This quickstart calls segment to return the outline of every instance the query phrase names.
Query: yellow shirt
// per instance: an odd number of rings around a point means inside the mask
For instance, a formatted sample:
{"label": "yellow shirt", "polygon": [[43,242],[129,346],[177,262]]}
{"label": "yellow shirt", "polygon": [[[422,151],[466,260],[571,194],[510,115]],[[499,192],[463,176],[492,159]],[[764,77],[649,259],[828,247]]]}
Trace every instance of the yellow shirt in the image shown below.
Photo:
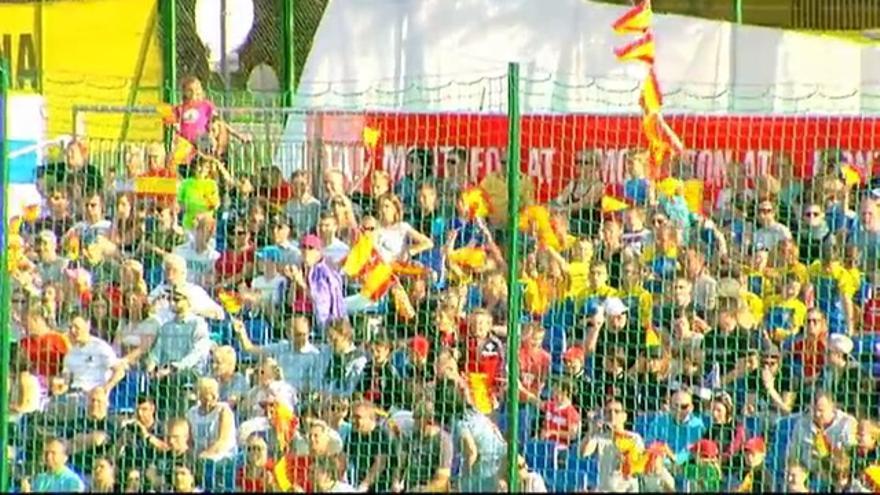
{"label": "yellow shirt", "polygon": [[749,291],[743,290],[742,296],[751,314],[759,321],[763,320],[765,309],[764,302],[761,297]]}
{"label": "yellow shirt", "polygon": [[856,279],[853,279],[853,273],[845,268],[838,262],[832,262],[827,269],[823,266],[821,261],[814,261],[807,270],[811,281],[815,281],[816,279],[829,278],[833,279],[836,283],[837,289],[841,295],[847,299],[852,299],[858,288],[858,283]]}
{"label": "yellow shirt", "polygon": [[[804,302],[796,298],[784,299],[779,295],[774,295],[767,298],[765,306],[769,317],[771,321],[768,321],[768,328],[774,341],[778,343],[790,336],[799,334],[805,323],[808,309]],[[784,313],[791,311],[790,321],[782,322],[785,318]],[[784,323],[788,323],[788,328],[781,326]]]}
{"label": "yellow shirt", "polygon": [[574,261],[569,264],[569,269],[568,273],[570,282],[566,297],[575,297],[589,289],[589,279],[590,263],[582,261]]}

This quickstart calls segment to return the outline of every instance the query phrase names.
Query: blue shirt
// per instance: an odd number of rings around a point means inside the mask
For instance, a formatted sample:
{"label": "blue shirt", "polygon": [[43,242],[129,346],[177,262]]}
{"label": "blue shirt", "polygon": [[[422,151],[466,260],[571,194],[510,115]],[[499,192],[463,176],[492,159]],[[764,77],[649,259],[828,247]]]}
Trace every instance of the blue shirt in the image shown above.
{"label": "blue shirt", "polygon": [[656,441],[666,442],[674,453],[677,463],[684,462],[688,456],[688,448],[702,437],[706,427],[702,417],[692,414],[682,423],[677,422],[670,413],[662,413],[651,419],[644,439],[646,444]]}
{"label": "blue shirt", "polygon": [[81,493],[85,492],[85,484],[78,474],[67,466],[54,473],[44,472],[37,475],[32,485],[32,491],[35,493]]}

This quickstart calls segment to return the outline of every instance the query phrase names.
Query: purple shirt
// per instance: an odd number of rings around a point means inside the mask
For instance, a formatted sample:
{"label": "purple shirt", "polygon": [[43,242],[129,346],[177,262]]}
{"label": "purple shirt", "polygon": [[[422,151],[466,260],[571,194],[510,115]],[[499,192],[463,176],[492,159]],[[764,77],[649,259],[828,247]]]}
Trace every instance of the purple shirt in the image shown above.
{"label": "purple shirt", "polygon": [[341,275],[327,264],[325,260],[322,260],[311,268],[308,274],[308,284],[314,313],[317,321],[322,327],[331,322],[346,317]]}
{"label": "purple shirt", "polygon": [[179,122],[180,134],[190,142],[195,143],[201,135],[208,133],[210,129],[210,124],[216,112],[216,107],[210,100],[201,100],[200,101],[184,103],[175,108],[175,115]]}

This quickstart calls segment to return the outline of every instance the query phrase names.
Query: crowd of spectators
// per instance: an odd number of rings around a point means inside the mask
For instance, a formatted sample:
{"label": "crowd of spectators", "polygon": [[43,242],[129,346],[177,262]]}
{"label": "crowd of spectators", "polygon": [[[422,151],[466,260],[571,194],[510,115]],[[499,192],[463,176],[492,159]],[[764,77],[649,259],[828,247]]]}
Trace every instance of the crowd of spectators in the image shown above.
{"label": "crowd of spectators", "polygon": [[[287,178],[273,165],[251,171],[228,156],[232,138],[246,144],[253,138],[222,122],[196,79],[184,83],[185,102],[175,109],[179,134],[197,149],[178,166],[161,144],[131,149],[119,174],[91,163],[87,138],[69,144],[64,162],[45,166],[38,182],[46,204],[20,226],[21,257],[12,268],[13,367],[10,382],[10,457],[17,489],[24,492],[276,491],[335,492],[503,491],[508,489],[507,441],[516,439],[523,454],[515,461],[522,491],[876,491],[880,433],[875,336],[880,329],[880,191],[847,181],[834,153],[808,181],[768,176],[733,182],[697,214],[688,209],[680,190],[660,192],[637,158],[628,164],[624,211],[605,212],[598,157],[579,153],[576,176],[549,205],[559,249],[543,241],[533,224],[516,233],[471,214],[460,192],[477,178],[451,174],[466,169],[466,151],[448,152],[442,163],[446,177],[431,169],[435,156],[413,151],[400,181],[377,169],[362,189],[339,169],[297,171]],[[343,273],[346,257],[362,236],[370,236],[378,261],[422,268],[392,280],[406,296],[405,310],[390,293],[377,300],[362,295],[363,280]],[[508,354],[509,284],[521,287],[520,348]],[[144,192],[131,185],[140,177],[177,178],[177,193]],[[517,281],[508,280],[505,242],[519,234],[523,248]],[[519,395],[518,431],[509,432],[508,398]],[[475,247],[486,259],[472,265],[451,254]],[[518,359],[520,374],[511,382],[505,368],[510,354]]]}

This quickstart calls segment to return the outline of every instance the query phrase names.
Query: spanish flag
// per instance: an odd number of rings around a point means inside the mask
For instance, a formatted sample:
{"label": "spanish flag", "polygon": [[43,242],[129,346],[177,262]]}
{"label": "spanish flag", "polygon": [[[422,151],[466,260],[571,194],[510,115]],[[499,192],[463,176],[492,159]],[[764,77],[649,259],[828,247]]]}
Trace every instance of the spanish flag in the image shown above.
{"label": "spanish flag", "polygon": [[352,247],[346,257],[342,267],[342,272],[350,278],[358,277],[363,271],[374,256],[374,249],[372,237],[368,235],[361,235]]}
{"label": "spanish flag", "polygon": [[480,412],[484,414],[488,414],[492,412],[492,401],[489,393],[487,377],[485,373],[468,373],[468,381],[474,401],[474,407]]}
{"label": "spanish flag", "polygon": [[489,214],[489,201],[488,196],[484,190],[478,186],[472,186],[465,189],[461,194],[461,198],[470,219],[481,218],[486,218]]}
{"label": "spanish flag", "polygon": [[551,248],[558,251],[562,251],[564,244],[564,239],[560,236],[551,219],[550,213],[546,206],[540,205],[531,205],[522,210],[519,226],[520,230],[525,231],[532,229],[540,244]]}
{"label": "spanish flag", "polygon": [[870,488],[873,493],[876,493],[880,492],[880,465],[874,464],[864,469],[863,475],[863,479],[868,488]]}
{"label": "spanish flag", "polygon": [[643,62],[649,65],[653,65],[655,56],[655,42],[652,34],[649,32],[640,38],[628,44],[613,50],[619,61],[633,61],[635,60]]}
{"label": "spanish flag", "polygon": [[662,93],[653,67],[649,70],[643,85],[640,99],[640,103],[646,115],[659,112],[662,107],[663,103]]}
{"label": "spanish flag", "polygon": [[159,195],[176,195],[178,182],[176,178],[160,177],[146,177],[138,177],[134,179],[134,192],[138,194]]}
{"label": "spanish flag", "polygon": [[274,407],[269,410],[269,421],[272,426],[278,440],[278,444],[284,448],[290,444],[294,437],[298,426],[298,419],[291,408],[283,402],[276,401]]}
{"label": "spanish flag", "polygon": [[464,247],[452,251],[449,255],[449,261],[463,268],[474,269],[479,269],[486,265],[487,255],[484,249],[477,247]]}
{"label": "spanish flag", "polygon": [[651,26],[653,18],[653,13],[651,7],[650,0],[644,0],[643,2],[627,11],[617,20],[613,23],[612,27],[615,32],[619,34],[641,34],[647,31]]}
{"label": "spanish flag", "polygon": [[176,136],[172,149],[171,158],[173,165],[179,165],[188,163],[191,159],[194,153],[195,149],[192,143],[180,135]]}
{"label": "spanish flag", "polygon": [[363,275],[362,280],[361,294],[373,301],[377,301],[383,297],[391,287],[395,280],[392,266],[382,261],[375,261],[366,268]]}
{"label": "spanish flag", "polygon": [[224,290],[219,290],[217,296],[219,301],[224,309],[231,315],[238,314],[242,309],[243,304],[239,294],[235,292]]}
{"label": "spanish flag", "polygon": [[428,273],[428,269],[422,265],[417,263],[396,261],[391,264],[393,273],[398,276],[413,277],[418,277],[426,275]]}

